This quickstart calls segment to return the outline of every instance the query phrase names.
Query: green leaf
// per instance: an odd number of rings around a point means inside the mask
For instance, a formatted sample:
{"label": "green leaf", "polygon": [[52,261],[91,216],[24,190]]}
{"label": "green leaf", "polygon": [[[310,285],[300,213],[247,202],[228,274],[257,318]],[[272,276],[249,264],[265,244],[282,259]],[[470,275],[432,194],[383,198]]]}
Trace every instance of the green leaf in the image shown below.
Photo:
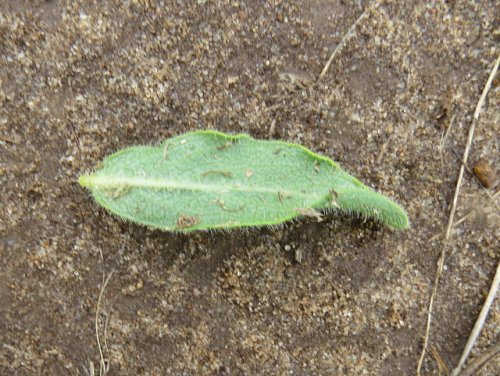
{"label": "green leaf", "polygon": [[80,176],[79,183],[90,190],[97,202],[114,214],[140,224],[169,231],[184,231],[238,228],[248,226],[277,225],[301,215],[313,215],[320,218],[320,213],[315,209],[328,211],[337,210],[373,218],[393,228],[403,229],[408,227],[408,219],[403,209],[386,197],[370,189],[344,171],[334,162],[299,145],[276,141],[266,141],[256,140],[246,135],[229,135],[213,131],[196,131],[166,140],[159,147],[141,146],[127,148],[108,157],[104,160],[101,168],[93,174]]}

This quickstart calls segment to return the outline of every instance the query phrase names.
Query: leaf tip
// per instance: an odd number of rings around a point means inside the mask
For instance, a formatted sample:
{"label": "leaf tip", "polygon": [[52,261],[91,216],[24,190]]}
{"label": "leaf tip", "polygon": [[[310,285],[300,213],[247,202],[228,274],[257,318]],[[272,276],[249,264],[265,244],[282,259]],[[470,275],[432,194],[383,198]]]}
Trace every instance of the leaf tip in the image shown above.
{"label": "leaf tip", "polygon": [[393,229],[398,230],[407,230],[410,226],[408,217],[405,211],[401,206],[387,198],[385,198],[387,201],[385,205],[380,200],[381,206],[372,208],[374,211],[374,215],[371,216]]}
{"label": "leaf tip", "polygon": [[397,230],[405,230],[410,228],[410,225],[408,217],[405,211],[400,206],[399,208],[399,212],[392,219],[387,221],[387,224],[391,227]]}

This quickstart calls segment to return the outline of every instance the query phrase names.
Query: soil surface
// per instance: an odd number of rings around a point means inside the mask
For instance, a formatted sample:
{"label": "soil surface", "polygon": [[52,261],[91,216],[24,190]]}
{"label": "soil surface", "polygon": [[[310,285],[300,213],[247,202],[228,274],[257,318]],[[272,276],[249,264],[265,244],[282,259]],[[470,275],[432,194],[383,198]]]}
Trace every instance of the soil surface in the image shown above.
{"label": "soil surface", "polygon": [[[0,374],[8,375],[172,375],[414,375],[423,344],[429,299],[459,170],[472,115],[499,51],[498,1],[382,1],[300,0],[294,1],[128,0],[113,1],[1,0],[0,15]],[[408,231],[393,231],[374,222],[330,214],[321,224],[309,217],[277,228],[183,234],[166,233],[123,222],[99,207],[77,183],[78,176],[95,168],[105,156],[127,146],[142,144],[156,145],[166,138],[194,129],[210,129],[295,142],[332,158],[368,185],[393,198],[407,209],[412,224]],[[444,273],[438,290],[428,352],[423,365],[423,375],[444,375],[456,365],[487,293],[499,261],[498,184],[486,190],[474,175],[466,172],[460,193],[453,235],[447,249]],[[499,89],[496,77],[480,114],[468,163],[471,170],[482,157],[498,170]],[[500,341],[500,303],[497,299],[472,354],[473,359]],[[316,80],[334,50],[363,11],[367,12],[341,47],[323,78]],[[480,375],[498,375],[500,364],[498,357],[480,371]],[[100,352],[107,368],[100,370]]]}

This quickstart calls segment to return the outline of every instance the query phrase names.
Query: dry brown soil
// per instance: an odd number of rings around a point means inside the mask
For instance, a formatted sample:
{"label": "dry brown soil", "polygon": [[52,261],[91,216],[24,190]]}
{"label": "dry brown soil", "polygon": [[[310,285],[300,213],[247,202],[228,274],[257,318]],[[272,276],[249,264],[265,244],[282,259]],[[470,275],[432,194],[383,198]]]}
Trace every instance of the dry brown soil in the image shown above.
{"label": "dry brown soil", "polygon": [[[473,112],[497,55],[500,37],[498,1],[345,1],[337,0],[257,1],[169,0],[71,1],[1,0],[0,9],[0,375],[84,375],[99,371],[99,354],[95,332],[95,311],[104,276],[114,270],[102,298],[98,322],[103,355],[113,375],[413,375],[421,352],[429,298],[460,164],[454,153],[462,154]],[[156,144],[168,137],[194,129],[211,129],[300,143],[339,162],[346,170],[405,206],[411,219],[411,230],[396,232],[372,222],[333,214],[319,224],[312,217],[274,228],[183,235],[155,231],[122,221],[102,210],[77,183],[77,176],[96,167],[105,155],[134,144]],[[423,375],[438,375],[455,366],[491,283],[499,259],[498,194],[495,203],[474,177],[466,172],[455,219],[470,215],[456,226],[448,250],[430,337],[432,352],[425,357]],[[483,156],[498,167],[499,91],[497,77],[485,102],[470,153],[470,167]],[[500,304],[497,298],[472,358],[499,342]],[[320,82],[314,83],[329,57],[349,28],[368,6],[372,6]],[[497,357],[479,375],[498,375],[500,364]],[[487,190],[492,197],[499,186]]]}

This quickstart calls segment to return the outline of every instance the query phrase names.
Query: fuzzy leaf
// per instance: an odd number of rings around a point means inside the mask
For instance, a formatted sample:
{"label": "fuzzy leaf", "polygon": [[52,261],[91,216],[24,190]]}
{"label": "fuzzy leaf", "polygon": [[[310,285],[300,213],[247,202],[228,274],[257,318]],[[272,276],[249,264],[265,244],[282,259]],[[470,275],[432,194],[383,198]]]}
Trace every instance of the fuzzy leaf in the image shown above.
{"label": "fuzzy leaf", "polygon": [[187,231],[211,229],[222,229],[279,224],[308,212],[316,212],[311,209],[338,210],[374,218],[391,227],[403,229],[408,227],[408,219],[403,209],[386,197],[368,188],[356,179],[345,172],[332,160],[318,155],[299,145],[276,141],[266,141],[256,140],[246,135],[229,135],[213,131],[196,131],[166,140],[159,147],[141,146],[131,147],[111,155],[104,160],[101,168],[93,174],[80,176],[79,183],[88,188],[99,203],[114,214],[140,224],[169,231]]}

